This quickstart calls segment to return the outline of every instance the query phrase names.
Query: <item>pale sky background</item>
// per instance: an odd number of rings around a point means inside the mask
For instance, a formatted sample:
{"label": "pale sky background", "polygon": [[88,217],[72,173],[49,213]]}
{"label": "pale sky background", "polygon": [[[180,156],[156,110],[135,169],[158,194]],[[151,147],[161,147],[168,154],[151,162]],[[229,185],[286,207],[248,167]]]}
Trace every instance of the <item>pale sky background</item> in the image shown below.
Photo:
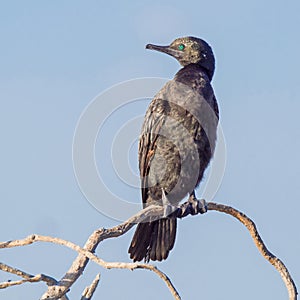
{"label": "pale sky background", "polygon": [[[78,186],[73,170],[72,157],[72,141],[76,125],[83,110],[100,92],[122,81],[142,77],[159,77],[172,78],[180,67],[175,60],[162,54],[146,51],[144,46],[148,43],[167,44],[177,37],[191,35],[203,38],[213,47],[217,63],[213,84],[220,108],[221,120],[227,147],[227,164],[223,181],[214,201],[234,206],[253,219],[269,249],[284,261],[300,290],[300,239],[299,235],[300,165],[299,115],[300,69],[299,1],[164,1],[114,2],[102,1],[2,1],[0,5],[0,94],[1,104],[0,117],[1,153],[0,157],[1,195],[0,241],[22,238],[33,233],[57,236],[82,245],[95,228],[115,226],[118,222],[101,214],[88,203]],[[241,299],[287,299],[286,289],[278,273],[259,253],[245,228],[230,216],[209,211],[206,215],[180,219],[175,247],[166,261],[154,264],[169,275],[183,299]],[[102,280],[93,299],[172,299],[167,287],[155,274],[145,270],[105,270],[91,263],[69,293],[70,299],[79,299],[84,287],[90,283],[98,271]],[[68,249],[53,244],[36,244],[17,249],[1,250],[1,261],[33,274],[44,273],[59,279],[68,269],[76,254]],[[133,234],[133,230],[120,238],[103,242],[98,248],[97,255],[108,261],[130,261],[126,251]],[[47,288],[43,283],[19,286],[0,291],[0,299],[38,299]],[[124,184],[112,177],[111,182],[115,194],[123,194]],[[136,115],[146,111],[147,102],[130,107]],[[128,192],[134,203],[140,201],[140,193],[137,188]],[[130,164],[136,169],[136,143],[130,153]],[[12,275],[0,272],[0,281],[16,278]]]}

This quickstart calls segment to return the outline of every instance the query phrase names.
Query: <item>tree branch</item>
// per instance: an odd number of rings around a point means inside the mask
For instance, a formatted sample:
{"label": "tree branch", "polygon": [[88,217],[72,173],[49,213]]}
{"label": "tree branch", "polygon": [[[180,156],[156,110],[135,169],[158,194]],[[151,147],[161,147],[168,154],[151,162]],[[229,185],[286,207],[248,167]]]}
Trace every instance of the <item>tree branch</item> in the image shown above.
{"label": "tree branch", "polygon": [[[13,274],[21,277],[25,279],[21,280],[15,281],[9,281],[0,283],[0,289],[2,289],[13,286],[18,285],[20,285],[24,283],[29,282],[33,283],[34,282],[41,282],[41,281],[45,282],[49,286],[57,284],[57,281],[53,278],[47,275],[41,274],[36,275],[32,275],[13,267],[7,265],[3,263],[0,263],[0,270],[1,270],[5,272]],[[67,296],[65,295],[60,299],[64,300],[68,300]]]}
{"label": "tree branch", "polygon": [[3,263],[0,263],[0,270],[22,277],[25,280],[13,281],[9,281],[1,283],[0,284],[0,289],[3,289],[11,286],[18,285],[22,284],[26,282],[38,282],[43,281],[47,283],[47,285],[52,285],[57,284],[57,281],[53,278],[49,276],[42,274],[35,275],[35,276],[22,271],[16,268],[11,267]]}
{"label": "tree branch", "polygon": [[[149,219],[155,215],[160,216],[163,212],[163,208],[159,206],[149,206],[130,218],[126,221],[112,228],[108,229],[102,228],[95,231],[92,234],[88,239],[83,248],[84,249],[91,252],[94,252],[100,242],[106,239],[111,238],[117,237],[124,234],[129,230],[137,223],[145,221]],[[70,268],[57,285],[48,288],[48,289],[42,297],[41,300],[48,299],[57,299],[54,297],[58,296],[60,297],[65,294],[82,273],[86,266],[89,260],[84,254],[79,254],[72,264]],[[1,249],[1,243],[0,246]]]}
{"label": "tree branch", "polygon": [[280,274],[286,286],[289,296],[289,300],[296,300],[298,292],[295,284],[288,270],[282,261],[269,251],[263,241],[257,230],[255,223],[248,217],[243,213],[229,206],[224,205],[211,202],[207,203],[207,209],[210,210],[221,212],[228,214],[234,217],[240,221],[248,230],[255,244],[259,251],[265,259],[271,263]]}
{"label": "tree branch", "polygon": [[95,278],[90,286],[86,287],[81,298],[81,300],[90,300],[92,297],[99,283],[100,279],[100,274],[97,274]]}
{"label": "tree branch", "polygon": [[181,299],[178,293],[173,285],[167,275],[154,266],[149,264],[131,263],[106,262],[92,253],[101,241],[108,238],[117,237],[125,233],[137,223],[149,220],[162,215],[163,213],[163,207],[157,206],[149,206],[121,224],[109,229],[104,229],[104,228],[97,230],[91,235],[83,248],[71,242],[59,238],[34,234],[29,236],[24,239],[5,242],[0,243],[0,248],[9,248],[28,245],[37,242],[51,242],[57,244],[63,245],[76,251],[80,254],[76,258],[68,272],[65,275],[56,285],[49,286],[47,292],[43,295],[41,299],[59,299],[65,294],[82,273],[89,259],[107,269],[117,268],[133,270],[136,269],[146,269],[152,271],[158,275],[166,284],[174,298],[178,300]]}
{"label": "tree branch", "polygon": [[[152,271],[158,275],[166,284],[170,290],[175,299],[181,299],[178,293],[168,277],[161,271],[153,265],[137,263],[107,262],[101,259],[89,251],[69,241],[54,237],[38,235],[34,234],[36,235],[31,235],[21,240],[10,241],[5,243],[0,244],[0,249],[5,244],[5,248],[10,248],[19,246],[23,246],[31,244],[35,242],[49,242],[65,246],[77,252],[81,255],[91,260],[101,266],[107,269],[111,269],[113,268],[134,270],[135,269],[146,269]],[[58,299],[62,297],[62,295],[57,294],[47,298],[45,299]],[[111,234],[116,232],[111,230],[113,229],[110,229]],[[111,237],[110,233],[106,238]],[[121,225],[114,227],[114,228],[118,227]]]}

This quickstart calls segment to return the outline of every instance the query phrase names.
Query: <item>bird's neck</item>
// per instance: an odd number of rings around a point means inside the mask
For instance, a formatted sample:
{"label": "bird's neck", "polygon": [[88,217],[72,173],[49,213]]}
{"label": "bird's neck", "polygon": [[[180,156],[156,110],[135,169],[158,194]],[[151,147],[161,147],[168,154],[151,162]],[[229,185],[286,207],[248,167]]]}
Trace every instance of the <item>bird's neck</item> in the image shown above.
{"label": "bird's neck", "polygon": [[182,81],[184,81],[192,79],[193,77],[197,77],[199,76],[203,77],[207,77],[207,81],[211,81],[213,74],[206,68],[199,64],[193,64],[195,63],[184,66],[182,69],[179,70],[175,76],[175,80]]}

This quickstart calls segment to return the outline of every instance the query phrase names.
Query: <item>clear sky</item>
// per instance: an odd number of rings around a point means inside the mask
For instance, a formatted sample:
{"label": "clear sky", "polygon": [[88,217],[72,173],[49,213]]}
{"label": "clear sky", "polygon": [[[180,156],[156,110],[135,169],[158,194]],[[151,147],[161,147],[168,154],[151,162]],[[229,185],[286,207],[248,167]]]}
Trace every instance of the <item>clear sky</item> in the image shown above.
{"label": "clear sky", "polygon": [[[115,226],[118,222],[99,213],[86,199],[79,187],[73,170],[72,145],[76,125],[85,107],[102,91],[122,81],[144,77],[172,78],[180,67],[175,60],[162,54],[146,51],[146,43],[168,44],[177,37],[191,35],[203,38],[213,47],[217,63],[216,72],[212,83],[220,106],[221,122],[227,149],[225,174],[220,188],[213,201],[231,205],[247,214],[255,221],[262,236],[270,250],[285,262],[300,290],[299,184],[300,170],[300,142],[299,135],[300,53],[299,20],[300,2],[295,0],[279,1],[138,1],[30,1],[2,1],[0,5],[0,75],[1,197],[0,241],[26,237],[32,233],[57,236],[82,245],[95,228]],[[287,299],[287,293],[279,275],[259,254],[245,228],[230,216],[210,212],[204,216],[189,217],[179,221],[176,244],[167,261],[155,264],[169,275],[183,299],[241,299]],[[83,276],[74,286],[69,294],[72,299],[78,299],[85,286],[89,284],[98,271],[102,277],[94,299],[172,299],[164,283],[152,273],[144,270],[104,270],[90,262]],[[68,268],[76,254],[60,246],[48,244],[37,244],[26,247],[1,251],[1,261],[33,274],[44,273],[59,279]],[[144,113],[149,101],[141,101],[129,106],[107,122],[103,140],[98,138],[96,146],[96,159],[101,167],[101,152],[108,137],[114,135],[122,125],[113,121],[131,119]],[[130,261],[127,252],[133,230],[120,238],[103,242],[96,252],[103,259],[109,261]],[[39,299],[46,287],[41,284],[29,284],[0,291],[0,299]],[[135,203],[140,201],[139,188],[129,188],[108,169],[101,170],[113,193]],[[119,149],[119,153],[128,152],[131,169],[136,170],[136,143],[129,149]],[[16,278],[6,273],[0,273],[0,281]],[[110,103],[103,101],[103,108]]]}

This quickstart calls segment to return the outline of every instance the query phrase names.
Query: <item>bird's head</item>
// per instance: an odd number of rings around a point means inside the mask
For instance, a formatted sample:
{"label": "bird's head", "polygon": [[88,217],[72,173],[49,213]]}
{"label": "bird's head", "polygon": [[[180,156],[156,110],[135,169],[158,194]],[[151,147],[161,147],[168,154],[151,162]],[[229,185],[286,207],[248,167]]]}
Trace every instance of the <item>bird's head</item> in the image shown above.
{"label": "bird's head", "polygon": [[149,49],[158,51],[163,52],[172,56],[177,59],[182,66],[186,66],[190,64],[198,64],[207,70],[211,78],[214,72],[215,66],[215,61],[213,53],[211,48],[204,40],[194,37],[181,37],[183,38],[178,38],[173,41],[170,45],[166,46],[161,46],[150,44],[146,44],[146,49]]}

